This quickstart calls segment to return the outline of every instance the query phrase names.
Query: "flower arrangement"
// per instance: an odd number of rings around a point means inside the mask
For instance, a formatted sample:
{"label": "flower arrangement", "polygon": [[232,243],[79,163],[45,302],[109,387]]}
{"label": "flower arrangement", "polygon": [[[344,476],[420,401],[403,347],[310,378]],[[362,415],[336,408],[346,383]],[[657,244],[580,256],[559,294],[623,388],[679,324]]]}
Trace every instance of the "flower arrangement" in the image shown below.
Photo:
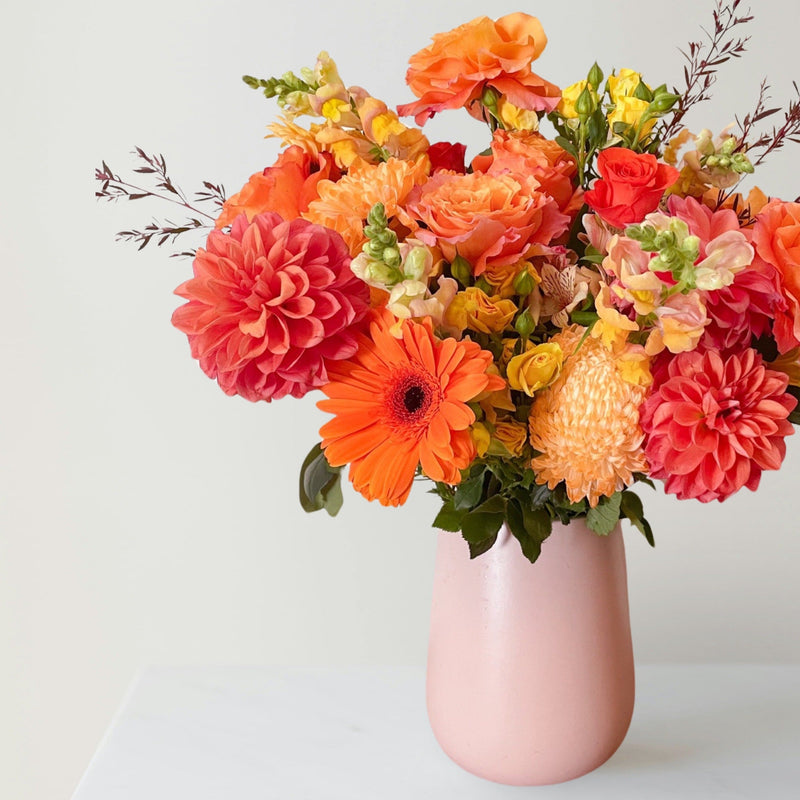
{"label": "flower arrangement", "polygon": [[[756,490],[763,471],[779,469],[800,399],[800,203],[739,191],[741,181],[786,142],[800,140],[800,95],[784,110],[768,107],[767,86],[736,130],[690,132],[683,121],[688,110],[708,98],[719,66],[746,50],[738,30],[751,19],[736,0],[717,0],[708,41],[689,43],[684,88],[654,86],[630,68],[606,76],[596,62],[583,79],[562,90],[532,70],[547,41],[539,20],[524,13],[476,19],[440,35],[410,59],[406,83],[416,99],[393,110],[363,89],[343,83],[333,60],[323,51],[313,68],[268,79],[244,78],[247,85],[276,100],[283,115],[268,128],[285,146],[274,164],[258,170],[234,196],[208,181],[192,204],[168,176],[165,160],[138,149],[139,173],[155,177],[155,191],[134,186],[103,164],[96,174],[103,199],[166,196],[191,211],[184,225],[158,224],[119,234],[142,247],[208,228],[206,243],[193,252],[193,275],[175,290],[185,302],[173,314],[173,324],[188,337],[192,356],[225,393],[256,402],[321,391],[319,408],[331,415],[301,469],[300,500],[307,511],[339,512],[343,467],[357,492],[388,507],[404,504],[417,477],[429,478],[443,505],[433,525],[462,533],[474,558],[492,547],[504,522],[533,562],[553,524],[584,516],[589,529],[605,536],[625,517],[654,544],[634,483],[659,481],[676,497],[722,501],[744,487]],[[429,141],[420,127],[435,114],[460,108],[489,126],[488,148],[467,162],[464,144]],[[780,124],[759,133],[763,120],[781,114]]]}

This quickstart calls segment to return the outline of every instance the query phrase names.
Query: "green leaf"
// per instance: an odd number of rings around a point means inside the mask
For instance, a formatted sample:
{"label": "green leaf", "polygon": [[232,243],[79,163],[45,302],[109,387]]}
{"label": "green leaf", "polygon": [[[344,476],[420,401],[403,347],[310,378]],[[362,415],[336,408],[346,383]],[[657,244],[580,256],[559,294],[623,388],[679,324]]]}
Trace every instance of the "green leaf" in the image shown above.
{"label": "green leaf", "polygon": [[456,511],[452,501],[445,502],[434,520],[432,527],[449,532],[457,532],[461,530],[461,526],[464,515],[463,511]]}
{"label": "green leaf", "polygon": [[299,482],[299,497],[301,505],[306,512],[311,513],[325,508],[333,517],[339,511],[342,505],[342,498],[340,480],[341,467],[330,467],[319,442],[311,450],[301,466]]}
{"label": "green leaf", "polygon": [[639,482],[643,483],[651,488],[655,490],[656,486],[654,482],[648,477],[642,473],[634,473],[633,477],[635,482]]}
{"label": "green leaf", "polygon": [[586,517],[587,526],[594,532],[599,535],[606,536],[614,529],[620,517],[621,493],[618,492],[610,497],[601,499],[597,506],[588,510]]}
{"label": "green leaf", "polygon": [[644,512],[642,502],[638,495],[633,492],[625,490],[621,494],[621,503],[620,508],[621,514],[631,522],[645,537],[651,547],[655,547],[655,542],[652,529],[649,523],[644,517]]}
{"label": "green leaf", "polygon": [[552,528],[552,521],[549,515],[543,508],[533,509],[527,508],[524,502],[516,499],[509,502],[507,508],[507,519],[510,531],[518,541],[525,556],[533,564],[540,555],[542,542],[550,535]]}
{"label": "green leaf", "polygon": [[569,153],[574,156],[577,156],[577,151],[574,143],[570,141],[570,140],[563,136],[556,136],[555,141],[561,148]]}
{"label": "green leaf", "polygon": [[330,516],[335,517],[341,509],[343,504],[343,497],[341,485],[341,471],[337,471],[331,482],[320,492],[325,510]]}
{"label": "green leaf", "polygon": [[470,509],[478,505],[482,497],[484,484],[484,471],[482,470],[476,476],[472,477],[458,485],[455,491],[454,500],[454,506],[456,510],[465,510]]}
{"label": "green leaf", "polygon": [[465,540],[473,544],[479,544],[496,535],[505,520],[506,510],[506,501],[501,495],[494,495],[474,510],[464,515],[461,526],[461,531]]}
{"label": "green leaf", "polygon": [[475,544],[470,542],[468,543],[470,555],[470,559],[474,559],[486,552],[494,545],[497,539],[497,534],[479,543]]}

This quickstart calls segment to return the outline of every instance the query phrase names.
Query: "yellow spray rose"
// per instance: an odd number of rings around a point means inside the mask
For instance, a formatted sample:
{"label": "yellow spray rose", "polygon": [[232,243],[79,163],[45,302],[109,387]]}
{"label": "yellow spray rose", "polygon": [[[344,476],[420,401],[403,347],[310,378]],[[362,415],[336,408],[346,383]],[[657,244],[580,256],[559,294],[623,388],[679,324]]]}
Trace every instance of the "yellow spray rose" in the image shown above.
{"label": "yellow spray rose", "polygon": [[494,333],[503,331],[510,323],[517,311],[517,306],[512,300],[502,299],[497,295],[490,297],[478,287],[470,287],[456,295],[450,304],[445,315],[445,322],[449,325],[460,330],[467,328],[484,333]]}
{"label": "yellow spray rose", "polygon": [[[607,82],[609,92],[614,108],[608,116],[608,121],[611,126],[618,122],[631,126],[637,126],[642,116],[650,104],[647,101],[634,97],[634,93],[641,80],[641,75],[633,70],[627,69],[622,69],[615,75],[609,76]],[[645,123],[640,135],[646,135],[651,131],[656,122],[655,118]]]}
{"label": "yellow spray rose", "polygon": [[547,386],[557,378],[561,370],[564,359],[564,354],[558,343],[549,342],[537,345],[529,343],[526,352],[511,359],[507,366],[507,379],[511,388],[522,391],[529,396],[533,396],[535,392]]}
{"label": "yellow spray rose", "polygon": [[512,104],[505,97],[499,97],[497,104],[498,114],[504,126],[507,130],[525,131],[534,131],[538,130],[539,120],[537,113],[533,111],[522,109]]}
{"label": "yellow spray rose", "polygon": [[582,80],[563,89],[561,102],[557,108],[558,112],[567,119],[576,119],[578,116],[575,106],[578,98],[586,87],[589,86],[588,81]]}
{"label": "yellow spray rose", "polygon": [[498,419],[495,428],[494,437],[514,456],[520,456],[522,453],[528,438],[528,425],[512,419],[506,418],[504,419]]}
{"label": "yellow spray rose", "polygon": [[[638,126],[639,122],[649,105],[647,101],[631,96],[619,97],[613,110],[608,116],[609,125],[613,126],[616,122],[621,122],[634,127]],[[652,130],[656,122],[656,118],[652,118],[642,126],[641,135],[645,135]]]}
{"label": "yellow spray rose", "polygon": [[616,75],[610,75],[607,80],[607,83],[612,103],[617,103],[621,98],[632,96],[641,80],[641,74],[628,68],[620,70]]}

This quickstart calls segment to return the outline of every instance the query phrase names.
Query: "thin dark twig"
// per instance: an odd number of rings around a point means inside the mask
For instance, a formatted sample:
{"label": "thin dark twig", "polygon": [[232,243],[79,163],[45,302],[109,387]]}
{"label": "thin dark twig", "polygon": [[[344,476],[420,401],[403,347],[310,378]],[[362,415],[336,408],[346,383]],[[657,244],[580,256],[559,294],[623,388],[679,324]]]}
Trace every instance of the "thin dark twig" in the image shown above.
{"label": "thin dark twig", "polygon": [[[101,167],[95,170],[95,179],[101,183],[101,187],[95,194],[97,198],[113,201],[124,199],[131,201],[150,197],[176,204],[193,213],[183,224],[176,224],[168,220],[162,223],[155,220],[144,228],[122,231],[117,234],[117,240],[139,242],[139,250],[154,240],[160,246],[186,232],[213,228],[217,216],[205,212],[189,201],[185,194],[172,180],[168,174],[166,162],[163,155],[149,155],[137,146],[134,153],[143,163],[132,171],[138,174],[154,176],[155,188],[149,189],[124,179],[116,173],[103,161]],[[195,193],[194,203],[212,203],[218,211],[222,209],[226,198],[223,185],[204,181],[202,190]],[[194,256],[193,251],[186,251],[174,255],[183,256]]]}
{"label": "thin dark twig", "polygon": [[716,74],[719,67],[731,59],[741,57],[746,50],[749,37],[735,38],[732,34],[734,29],[753,20],[749,9],[740,16],[737,12],[742,0],[716,0],[713,16],[714,26],[712,31],[702,29],[708,41],[693,41],[688,43],[688,49],[680,51],[689,64],[684,67],[684,88],[673,90],[680,98],[670,121],[664,128],[660,135],[661,141],[666,141],[683,128],[682,120],[691,107],[710,98],[710,90],[716,80]]}

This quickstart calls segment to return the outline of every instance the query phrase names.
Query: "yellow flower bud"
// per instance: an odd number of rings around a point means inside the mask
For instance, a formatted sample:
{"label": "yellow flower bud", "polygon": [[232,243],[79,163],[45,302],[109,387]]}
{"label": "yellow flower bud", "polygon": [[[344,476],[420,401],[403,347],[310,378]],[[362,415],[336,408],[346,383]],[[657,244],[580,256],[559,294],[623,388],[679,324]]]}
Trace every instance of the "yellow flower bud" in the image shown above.
{"label": "yellow flower bud", "polygon": [[521,355],[513,357],[507,365],[507,380],[512,389],[520,390],[532,397],[536,391],[547,386],[557,378],[561,370],[564,359],[564,354],[560,346],[555,341],[537,345],[529,345],[529,349]]}
{"label": "yellow flower bud", "polygon": [[520,456],[522,453],[528,438],[528,425],[509,418],[504,419],[498,419],[495,428],[494,437],[514,456]]}
{"label": "yellow flower bud", "polygon": [[513,301],[495,296],[490,297],[478,287],[470,287],[458,293],[449,306],[445,316],[445,322],[461,330],[468,328],[483,333],[497,333],[503,331],[509,324],[517,312],[517,307]]}

